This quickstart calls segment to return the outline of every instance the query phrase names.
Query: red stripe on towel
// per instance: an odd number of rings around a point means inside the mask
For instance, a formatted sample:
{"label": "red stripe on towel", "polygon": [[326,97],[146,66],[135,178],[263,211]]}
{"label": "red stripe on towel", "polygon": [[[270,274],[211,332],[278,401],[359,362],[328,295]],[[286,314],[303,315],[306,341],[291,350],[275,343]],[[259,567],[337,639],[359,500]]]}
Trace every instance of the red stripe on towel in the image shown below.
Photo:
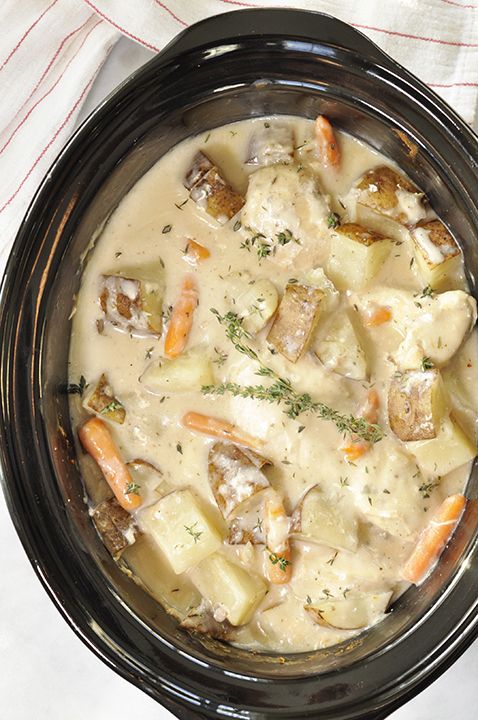
{"label": "red stripe on towel", "polygon": [[26,38],[33,29],[48,12],[59,0],[54,0],[50,4],[40,15],[24,33],[23,35],[4,61],[0,67],[0,71],[5,66],[20,47]]}

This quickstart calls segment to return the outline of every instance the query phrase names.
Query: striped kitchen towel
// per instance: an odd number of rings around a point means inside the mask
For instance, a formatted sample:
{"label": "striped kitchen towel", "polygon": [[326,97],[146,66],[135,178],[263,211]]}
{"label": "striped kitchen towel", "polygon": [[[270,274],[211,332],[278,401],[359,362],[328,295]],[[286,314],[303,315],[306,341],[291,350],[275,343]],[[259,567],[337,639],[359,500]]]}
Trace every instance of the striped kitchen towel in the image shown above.
{"label": "striped kitchen towel", "polygon": [[152,53],[158,52],[178,32],[194,22],[210,15],[247,7],[291,6],[323,11],[336,16],[362,31],[394,58],[409,69],[440,94],[470,123],[476,122],[478,81],[478,0],[437,0],[359,0],[247,1],[229,0],[64,0],[3,0],[0,10],[0,238],[0,277],[16,232],[39,183],[73,129],[77,115],[109,51],[120,36],[124,35],[148,48]]}

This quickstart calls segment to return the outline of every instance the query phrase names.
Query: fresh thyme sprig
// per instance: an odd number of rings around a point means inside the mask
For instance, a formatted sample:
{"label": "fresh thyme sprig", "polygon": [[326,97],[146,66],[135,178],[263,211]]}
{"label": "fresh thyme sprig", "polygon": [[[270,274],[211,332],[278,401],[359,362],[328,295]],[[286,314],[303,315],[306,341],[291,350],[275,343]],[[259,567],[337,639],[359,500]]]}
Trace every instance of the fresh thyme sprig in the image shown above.
{"label": "fresh thyme sprig", "polygon": [[[276,241],[267,241],[266,236],[262,233],[258,232],[245,239],[240,246],[241,249],[245,249],[249,252],[253,249],[255,249],[259,259],[260,260],[276,253],[277,246],[283,246],[291,242],[298,244],[301,244],[299,239],[295,238],[293,234],[289,229],[286,229],[276,234]],[[245,228],[251,232],[252,232],[252,228]]]}
{"label": "fresh thyme sprig", "polygon": [[315,414],[324,419],[334,422],[339,431],[343,433],[351,433],[371,442],[376,442],[380,440],[383,434],[379,425],[369,423],[363,418],[356,417],[352,415],[344,415],[324,403],[315,400],[307,393],[298,393],[293,387],[290,380],[283,378],[272,369],[262,364],[256,352],[242,341],[252,338],[250,334],[243,327],[243,320],[235,313],[230,311],[223,316],[215,309],[211,307],[211,312],[217,317],[218,321],[225,329],[226,336],[230,339],[237,351],[258,362],[260,366],[256,374],[262,377],[267,377],[274,381],[267,387],[261,384],[253,385],[242,385],[232,382],[203,386],[201,391],[205,394],[223,395],[228,393],[234,396],[260,400],[284,405],[284,412],[293,420],[303,413],[310,412]]}

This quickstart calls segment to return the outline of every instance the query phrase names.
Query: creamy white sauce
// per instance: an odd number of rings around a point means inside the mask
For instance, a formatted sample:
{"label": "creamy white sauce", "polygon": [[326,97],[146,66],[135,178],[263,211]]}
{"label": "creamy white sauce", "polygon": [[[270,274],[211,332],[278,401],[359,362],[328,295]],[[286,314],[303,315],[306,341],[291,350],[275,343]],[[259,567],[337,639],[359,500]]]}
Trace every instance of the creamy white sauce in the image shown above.
{"label": "creamy white sauce", "polygon": [[[440,479],[418,470],[413,456],[388,428],[386,400],[390,378],[397,369],[392,356],[399,351],[408,356],[412,349],[410,321],[430,327],[426,343],[443,336],[441,348],[433,347],[438,359],[444,358],[444,346],[455,343],[454,356],[447,366],[450,387],[460,385],[465,390],[457,402],[473,427],[478,405],[477,346],[474,334],[461,349],[447,318],[421,315],[414,304],[424,285],[414,265],[412,242],[396,243],[369,289],[355,293],[330,291],[331,300],[316,330],[336,309],[348,311],[367,359],[369,382],[352,380],[330,370],[310,351],[294,364],[267,349],[264,330],[251,343],[263,362],[291,381],[299,392],[306,392],[344,413],[355,413],[372,383],[381,399],[380,421],[386,436],[355,464],[348,464],[339,449],[343,438],[333,424],[309,415],[291,420],[279,405],[230,396],[205,396],[199,391],[153,395],[139,381],[147,366],[164,355],[164,337],[136,337],[106,324],[102,335],[95,325],[102,315],[98,300],[99,277],[131,266],[164,263],[164,310],[176,303],[184,274],[193,273],[199,287],[199,300],[187,348],[203,347],[213,362],[215,383],[258,384],[257,365],[235,351],[210,309],[215,308],[222,314],[235,308],[237,274],[256,280],[269,277],[281,295],[290,278],[301,280],[326,261],[328,248],[327,205],[331,211],[343,212],[337,198],[347,192],[357,177],[372,167],[393,163],[347,135],[339,134],[342,162],[339,172],[326,172],[314,158],[312,122],[292,117],[280,120],[294,126],[298,160],[314,172],[324,195],[307,198],[312,181],[296,182],[294,205],[287,206],[287,190],[281,187],[280,197],[265,197],[267,211],[259,227],[269,240],[285,229],[292,230],[304,244],[289,243],[259,263],[255,249],[240,247],[251,234],[234,218],[222,227],[189,198],[182,181],[197,150],[203,150],[220,166],[235,188],[244,193],[254,166],[246,166],[251,132],[264,126],[264,118],[235,123],[183,142],[161,159],[132,189],[108,221],[83,272],[71,339],[70,378],[75,383],[82,374],[92,388],[104,371],[114,393],[127,410],[124,425],[108,424],[124,460],[142,458],[162,470],[163,486],[155,480],[141,488],[146,505],[157,502],[164,487],[174,490],[189,487],[202,499],[224,537],[228,528],[219,513],[208,481],[208,452],[215,441],[183,427],[180,420],[188,410],[229,420],[264,443],[261,453],[274,463],[263,470],[273,488],[283,497],[286,513],[290,516],[306,490],[318,484],[325,498],[336,508],[343,504],[360,527],[358,551],[352,552],[298,539],[292,541],[292,581],[286,586],[272,586],[248,623],[238,629],[234,642],[249,648],[288,652],[310,650],[331,645],[351,636],[353,632],[317,625],[303,605],[365,593],[398,595],[404,588],[399,573],[419,534],[444,496],[463,489],[469,472],[469,463]],[[159,549],[147,537],[124,552],[128,564],[158,600],[182,616],[201,599],[187,575],[176,577]],[[224,544],[221,552],[248,571],[263,577],[266,558],[263,546]],[[394,321],[376,328],[363,328],[360,312],[376,299],[393,307]],[[108,495],[91,458],[81,457],[85,481],[93,505]],[[193,265],[183,252],[191,237],[211,251],[206,261]],[[401,196],[400,205],[409,218],[419,219],[420,209]],[[74,425],[86,417],[76,398],[71,409]],[[239,496],[250,483],[247,474],[236,479],[235,491]],[[246,205],[246,224],[251,224],[250,209],[259,202],[259,194]],[[469,325],[474,317],[470,308],[466,319],[458,311],[458,321]],[[226,617],[223,606],[213,608],[217,621]],[[433,483],[428,497],[419,487]],[[382,616],[382,610],[368,620],[376,623]],[[140,509],[136,520],[146,530]],[[463,287],[463,279],[457,275],[455,287]],[[136,297],[134,283],[127,294]]]}

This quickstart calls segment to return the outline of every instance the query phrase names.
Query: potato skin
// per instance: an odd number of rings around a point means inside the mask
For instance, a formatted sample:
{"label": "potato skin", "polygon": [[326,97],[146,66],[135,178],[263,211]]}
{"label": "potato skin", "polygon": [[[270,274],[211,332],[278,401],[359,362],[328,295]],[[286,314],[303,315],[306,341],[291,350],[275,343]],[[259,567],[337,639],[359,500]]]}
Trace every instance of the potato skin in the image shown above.
{"label": "potato skin", "polygon": [[183,182],[184,186],[189,190],[191,199],[220,223],[224,224],[240,211],[244,204],[244,198],[231,187],[222,174],[218,167],[214,165],[204,153],[200,152],[194,158],[190,169]]}
{"label": "potato skin", "polygon": [[400,440],[407,441],[423,440],[435,438],[438,431],[436,415],[437,394],[441,389],[441,380],[439,372],[436,368],[424,371],[412,370],[402,373],[397,373],[392,379],[389,390],[388,399],[388,411],[390,427]]}
{"label": "potato skin", "polygon": [[379,241],[386,239],[382,234],[366,228],[363,226],[356,223],[343,223],[335,229],[335,233],[339,235],[344,235],[352,240],[368,247]]}
{"label": "potato skin", "polygon": [[260,468],[269,462],[253,451],[245,451],[235,445],[225,442],[217,442],[212,447],[209,453],[208,465],[209,473],[209,483],[218,506],[224,518],[227,519],[241,503],[269,486],[269,482]]}
{"label": "potato skin", "polygon": [[87,402],[87,407],[102,416],[119,424],[123,424],[126,416],[125,409],[115,396],[106,376],[103,372],[93,392]]}
{"label": "potato skin", "polygon": [[395,219],[399,222],[407,222],[405,214],[400,212],[398,201],[397,191],[402,190],[409,193],[421,195],[420,191],[406,178],[387,166],[379,166],[368,171],[360,178],[356,186],[361,193],[359,201],[378,212],[387,214]]}
{"label": "potato skin", "polygon": [[287,284],[274,321],[267,338],[274,348],[290,361],[295,363],[307,349],[318,321],[325,293],[320,289],[298,283],[296,284]]}
{"label": "potato skin", "polygon": [[94,510],[92,515],[94,523],[102,539],[105,546],[115,559],[119,558],[125,548],[131,544],[127,538],[127,534],[132,528],[134,540],[136,540],[140,533],[136,528],[130,514],[120,506],[114,497],[100,503]]}

